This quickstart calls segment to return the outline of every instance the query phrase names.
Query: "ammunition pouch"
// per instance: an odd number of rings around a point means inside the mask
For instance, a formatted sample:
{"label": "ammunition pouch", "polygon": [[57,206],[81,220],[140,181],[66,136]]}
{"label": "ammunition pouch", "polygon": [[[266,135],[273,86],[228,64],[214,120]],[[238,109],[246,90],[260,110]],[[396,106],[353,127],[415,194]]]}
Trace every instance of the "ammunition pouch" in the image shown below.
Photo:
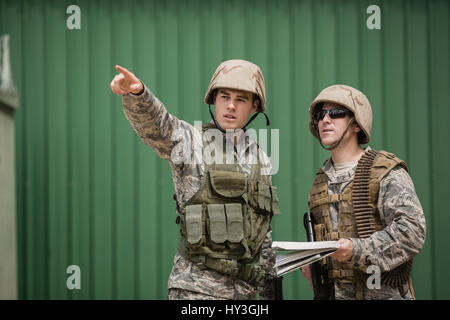
{"label": "ammunition pouch", "polygon": [[279,213],[277,189],[259,180],[253,181],[238,171],[212,170],[210,169],[205,177],[202,187],[186,204],[180,211],[180,223],[181,239],[179,247],[179,251],[185,258],[222,273],[234,276],[249,282],[259,281],[265,275],[262,267],[261,248],[270,225],[272,216]]}

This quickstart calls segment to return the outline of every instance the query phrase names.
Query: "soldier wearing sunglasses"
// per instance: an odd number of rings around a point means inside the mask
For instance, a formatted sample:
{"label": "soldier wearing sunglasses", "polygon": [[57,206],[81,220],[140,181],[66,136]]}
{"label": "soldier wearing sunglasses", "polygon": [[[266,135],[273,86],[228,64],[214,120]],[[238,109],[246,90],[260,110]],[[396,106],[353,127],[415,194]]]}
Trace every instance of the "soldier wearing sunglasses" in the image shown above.
{"label": "soldier wearing sunglasses", "polygon": [[[426,227],[424,214],[410,177],[406,163],[391,153],[360,146],[369,142],[372,124],[372,109],[369,101],[363,93],[351,87],[343,85],[334,85],[323,90],[313,101],[309,110],[310,117],[309,126],[311,132],[323,148],[330,151],[331,156],[318,171],[310,192],[308,205],[314,221],[315,241],[337,241],[341,246],[334,254],[320,261],[320,274],[314,276],[321,290],[314,290],[320,293],[319,299],[414,299],[414,293],[411,277],[413,258],[422,249],[425,239]],[[310,267],[302,268],[303,275],[312,283]],[[371,275],[378,272],[379,281]]]}

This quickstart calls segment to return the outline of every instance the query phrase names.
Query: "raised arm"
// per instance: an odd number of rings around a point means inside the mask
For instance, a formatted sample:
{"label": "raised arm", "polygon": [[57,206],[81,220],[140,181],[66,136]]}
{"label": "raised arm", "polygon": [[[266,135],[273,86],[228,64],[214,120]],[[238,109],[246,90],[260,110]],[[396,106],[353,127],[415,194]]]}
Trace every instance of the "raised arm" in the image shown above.
{"label": "raised arm", "polygon": [[122,101],[125,115],[135,131],[146,144],[154,149],[157,154],[162,158],[171,161],[173,147],[188,144],[186,148],[182,147],[175,149],[181,152],[188,149],[192,149],[193,126],[177,118],[169,113],[161,101],[130,71],[120,66],[115,67],[119,73],[113,79],[110,85],[112,92],[122,96]]}

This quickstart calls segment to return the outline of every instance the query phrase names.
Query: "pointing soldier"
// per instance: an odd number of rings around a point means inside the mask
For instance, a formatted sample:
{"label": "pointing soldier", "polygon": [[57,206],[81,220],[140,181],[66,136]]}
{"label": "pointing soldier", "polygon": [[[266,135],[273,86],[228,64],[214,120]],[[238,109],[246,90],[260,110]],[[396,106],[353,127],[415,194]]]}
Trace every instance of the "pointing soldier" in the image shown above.
{"label": "pointing soldier", "polygon": [[[125,116],[141,139],[162,158],[168,160],[172,170],[180,233],[181,237],[168,283],[168,299],[255,299],[257,293],[261,299],[269,299],[274,297],[272,268],[275,262],[275,255],[271,247],[272,240],[270,223],[273,215],[279,213],[277,190],[271,183],[271,164],[266,154],[245,131],[246,126],[259,114],[265,112],[266,100],[263,74],[257,65],[243,60],[228,60],[219,65],[212,78],[205,97],[205,104],[215,104],[215,114],[209,109],[213,121],[200,127],[195,127],[169,114],[162,102],[132,73],[124,68],[116,66],[120,74],[116,75],[110,85],[115,94],[122,95]],[[213,160],[205,157],[205,153],[212,156]],[[193,150],[204,150],[199,153]]]}
{"label": "pointing soldier", "polygon": [[[324,89],[314,100],[309,109],[309,128],[314,137],[318,139],[322,147],[331,151],[331,158],[324,163],[317,173],[309,195],[309,208],[315,222],[314,227],[316,241],[336,240],[341,246],[333,255],[320,261],[320,268],[319,282],[322,288],[320,299],[414,299],[414,292],[410,275],[413,258],[422,249],[425,239],[426,227],[424,214],[405,163],[394,155],[385,151],[376,151],[368,146],[364,150],[360,145],[369,143],[372,124],[372,110],[368,99],[362,92],[345,85],[334,85]],[[368,278],[374,270],[380,270],[381,286],[377,288],[367,284]],[[307,267],[302,269],[303,275],[311,281],[311,269]]]}

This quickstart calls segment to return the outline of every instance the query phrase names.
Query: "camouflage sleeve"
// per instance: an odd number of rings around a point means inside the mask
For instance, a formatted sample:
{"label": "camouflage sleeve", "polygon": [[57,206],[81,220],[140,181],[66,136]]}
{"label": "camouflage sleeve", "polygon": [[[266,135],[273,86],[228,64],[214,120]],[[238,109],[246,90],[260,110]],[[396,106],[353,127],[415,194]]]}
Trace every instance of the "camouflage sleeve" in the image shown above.
{"label": "camouflage sleeve", "polygon": [[[266,235],[265,239],[262,246],[262,251],[263,263],[265,272],[265,276],[258,285],[259,299],[264,300],[273,300],[276,298],[275,285],[274,281],[276,277],[274,266],[276,261],[276,253],[272,246],[272,228],[270,225],[269,231]],[[265,177],[270,184],[272,183],[272,178],[273,170],[271,162],[265,151],[261,148],[259,148],[259,156],[261,167],[261,175]]]}
{"label": "camouflage sleeve", "polygon": [[265,176],[268,182],[272,184],[272,175],[277,173],[272,172],[273,168],[270,159],[262,148],[258,148],[259,152],[258,157],[259,155],[261,175]]}
{"label": "camouflage sleeve", "polygon": [[262,247],[263,266],[265,273],[265,277],[259,282],[258,287],[259,299],[264,300],[275,300],[275,285],[274,287],[275,272],[274,267],[276,259],[276,255],[275,251],[272,247],[272,233],[271,229],[267,234]]}
{"label": "camouflage sleeve", "polygon": [[[190,148],[192,144],[192,135],[193,127],[184,121],[182,121],[169,113],[162,102],[145,86],[144,92],[140,95],[135,95],[131,93],[122,96],[123,107],[125,115],[135,131],[146,144],[154,149],[157,154],[162,158],[167,160],[171,160],[172,152],[177,145],[177,153],[187,150],[183,147],[179,147],[180,144],[188,144]],[[183,155],[177,154],[178,157],[183,157]]]}
{"label": "camouflage sleeve", "polygon": [[397,167],[390,172],[380,183],[378,206],[382,223],[386,226],[383,230],[376,232],[368,238],[362,239],[351,238],[354,247],[351,262],[358,268],[365,272],[370,265],[374,265],[379,267],[381,272],[389,271],[409,260],[419,253],[422,248],[425,241],[426,229],[426,224],[424,214],[420,203],[415,191],[413,183],[409,175],[403,168]]}

